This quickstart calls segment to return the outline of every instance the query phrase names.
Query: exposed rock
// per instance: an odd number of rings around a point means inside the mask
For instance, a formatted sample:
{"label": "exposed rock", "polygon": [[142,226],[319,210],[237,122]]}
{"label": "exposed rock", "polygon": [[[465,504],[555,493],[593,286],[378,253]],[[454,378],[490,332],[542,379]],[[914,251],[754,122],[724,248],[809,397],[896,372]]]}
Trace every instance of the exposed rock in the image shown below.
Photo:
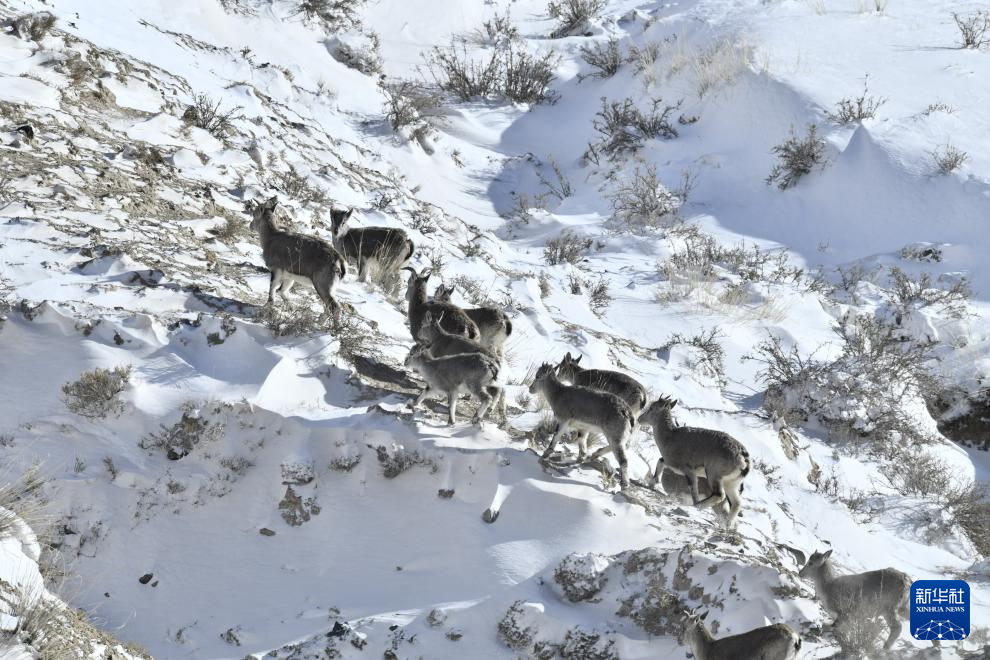
{"label": "exposed rock", "polygon": [[928,402],[929,411],[936,420],[938,429],[942,434],[961,445],[974,447],[985,451],[990,450],[990,388],[985,388],[973,394],[960,394],[958,402],[951,402],[942,397]]}
{"label": "exposed rock", "polygon": [[303,498],[296,494],[291,485],[286,488],[286,492],[278,507],[281,514],[286,523],[293,526],[300,526],[311,519],[311,515],[318,515],[320,512],[320,508],[313,497]]}
{"label": "exposed rock", "polygon": [[532,647],[539,628],[536,619],[544,612],[541,604],[516,601],[510,607],[497,626],[498,636],[503,643],[510,648],[517,651],[528,649]]}
{"label": "exposed rock", "polygon": [[560,587],[565,597],[572,602],[579,602],[592,599],[601,591],[607,580],[604,571],[609,566],[609,562],[604,556],[591,553],[586,554],[572,553],[563,559],[554,571],[554,580]]}
{"label": "exposed rock", "polygon": [[307,484],[313,481],[315,477],[315,465],[311,462],[288,462],[281,465],[282,483],[288,485],[302,485]]}

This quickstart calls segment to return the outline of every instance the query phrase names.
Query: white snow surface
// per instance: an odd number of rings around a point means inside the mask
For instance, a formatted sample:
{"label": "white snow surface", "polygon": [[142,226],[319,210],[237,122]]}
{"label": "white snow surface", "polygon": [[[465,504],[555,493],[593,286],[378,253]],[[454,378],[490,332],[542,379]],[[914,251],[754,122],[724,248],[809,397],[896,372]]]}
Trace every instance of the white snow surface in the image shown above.
{"label": "white snow surface", "polygon": [[[803,635],[802,658],[829,657],[838,647],[820,628],[829,622],[790,547],[807,555],[831,542],[838,565],[847,573],[893,566],[920,580],[972,575],[973,624],[987,625],[990,605],[986,563],[960,531],[937,539],[890,508],[870,521],[808,483],[812,462],[836,471],[844,493],[870,488],[877,478],[873,460],[827,442],[820,430],[791,427],[801,451],[791,460],[762,409],[757,364],[741,359],[772,331],[808,352],[835,340],[831,328],[845,310],[878,306],[876,290],[840,306],[797,284],[745,284],[739,304],[722,304],[704,290],[681,301],[658,302],[658,264],[681,239],[608,232],[610,180],[583,160],[601,98],[685,100],[678,113],[700,118],[618,163],[618,177],[651,163],[670,188],[688,171],[697,181],[680,215],[724,243],[785,249],[791,265],[826,271],[856,263],[970,279],[970,314],[960,320],[928,311],[910,319],[912,332],[951,344],[940,370],[963,387],[982,382],[990,366],[990,231],[990,53],[956,48],[949,0],[891,0],[882,15],[853,0],[817,3],[788,0],[610,0],[588,36],[547,39],[553,25],[543,1],[373,0],[359,10],[365,27],[379,33],[386,76],[420,78],[426,52],[509,8],[526,48],[557,52],[556,103],[528,107],[491,100],[448,103],[430,154],[387,127],[378,81],[333,59],[325,31],[281,0],[0,0],[0,18],[44,9],[57,15],[57,28],[37,44],[0,33],[0,295],[14,306],[0,325],[0,483],[38,464],[44,477],[44,537],[67,567],[63,598],[122,640],[137,642],[157,658],[340,657],[510,658],[534,653],[533,643],[561,644],[574,629],[599,635],[620,658],[685,658],[676,635],[652,632],[623,606],[639,611],[654,579],[689,606],[710,606],[720,636],[783,621]],[[413,393],[386,389],[357,375],[331,334],[276,338],[259,318],[269,280],[253,231],[223,241],[213,233],[250,200],[277,194],[299,230],[329,238],[328,213],[277,183],[290,168],[339,207],[354,206],[357,224],[403,226],[417,243],[416,267],[443,255],[442,280],[471,277],[496,301],[512,297],[514,331],[508,343],[509,430],[403,410]],[[568,351],[584,355],[583,364],[627,370],[656,394],[673,394],[679,423],[723,429],[745,444],[757,466],[747,478],[738,536],[722,531],[714,512],[637,488],[627,499],[595,469],[544,470],[523,434],[540,422],[536,401],[525,401],[526,378],[535,367]],[[348,277],[337,293],[376,329],[375,349],[398,366],[411,345],[401,299]],[[814,121],[827,142],[828,166],[784,193],[765,183],[775,144]],[[61,387],[87,370],[130,365],[121,414],[89,420],[66,409]],[[643,74],[626,62],[611,79],[590,78],[579,48],[613,38],[627,48],[662,41],[661,57]],[[24,531],[0,539],[0,580],[39,580],[37,542]],[[180,117],[197,93],[239,110],[226,140],[185,125]],[[700,98],[693,57],[721,43],[740,53],[736,74]],[[871,93],[888,99],[874,118],[842,127],[825,117],[839,98],[858,94],[868,73]],[[596,241],[581,266],[543,264],[543,245],[566,227]],[[529,211],[528,222],[507,222],[520,196],[537,197],[553,157],[575,192]],[[713,328],[723,331],[724,380],[699,366],[698,351],[666,340]],[[944,441],[932,449],[966,479],[990,479],[988,455]],[[183,422],[204,430],[202,442],[178,461],[151,445],[155,435]],[[587,601],[572,602],[554,576],[565,557],[602,589]],[[607,282],[613,302],[599,315],[568,283],[572,275]],[[629,457],[633,476],[645,475],[659,455],[651,434],[637,429]],[[970,155],[959,172],[937,176],[929,152],[950,142]],[[525,648],[510,649],[498,628],[507,613],[535,632]],[[900,250],[918,242],[941,249],[938,263],[907,262]],[[634,553],[669,557],[661,576],[628,568]],[[291,525],[279,508],[289,489],[302,500],[303,524]],[[399,455],[416,464],[388,479],[381,459]],[[65,64],[74,56],[91,63],[81,82],[72,82]],[[904,631],[896,651],[905,657],[928,647]],[[298,285],[290,296],[320,311],[312,292]],[[138,146],[162,154],[159,165],[134,154]],[[24,121],[35,127],[32,142],[13,130]],[[540,295],[540,272],[549,275],[550,295]],[[10,646],[0,656],[15,658],[27,648]],[[934,102],[953,110],[924,112]]]}

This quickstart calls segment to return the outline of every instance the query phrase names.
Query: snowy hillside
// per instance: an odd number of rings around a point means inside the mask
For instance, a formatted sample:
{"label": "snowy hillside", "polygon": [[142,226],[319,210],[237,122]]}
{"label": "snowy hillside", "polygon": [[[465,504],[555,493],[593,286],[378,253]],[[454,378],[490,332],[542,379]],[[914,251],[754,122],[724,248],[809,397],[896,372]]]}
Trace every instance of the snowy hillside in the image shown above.
{"label": "snowy hillside", "polygon": [[[990,112],[990,19],[980,6],[937,0],[512,0],[0,0],[0,407],[0,624],[0,658],[516,658],[685,658],[684,609],[701,607],[716,638],[784,622],[801,636],[800,657],[988,657],[990,610],[990,332]],[[308,283],[267,307],[269,275],[249,209],[275,195],[282,226],[331,241],[330,209],[354,208],[354,225],[404,228],[417,247],[410,265],[455,288],[454,304],[500,308],[512,319],[502,367],[508,411],[472,425],[473,402],[462,402],[450,428],[445,398],[408,410],[424,382],[403,363],[413,344],[406,320],[406,272],[357,281],[353,265],[336,293],[344,312],[333,322]],[[539,365],[581,355],[581,366],[624,371],[658,397],[673,396],[677,423],[729,432],[750,454],[740,518],[734,530],[715,509],[694,507],[684,477],[666,474],[663,492],[643,484],[661,456],[649,425],[633,429],[629,442],[630,487],[621,491],[614,457],[574,466],[575,444],[560,442],[555,460],[541,462],[553,426],[550,408],[528,388]],[[963,578],[972,587],[974,635],[937,651],[903,631],[889,654],[878,648],[888,629],[880,620],[839,628],[800,569],[812,552],[829,548],[841,573],[893,567],[916,579]],[[971,19],[977,48],[960,48],[961,29]],[[39,599],[64,615],[35,617]]]}

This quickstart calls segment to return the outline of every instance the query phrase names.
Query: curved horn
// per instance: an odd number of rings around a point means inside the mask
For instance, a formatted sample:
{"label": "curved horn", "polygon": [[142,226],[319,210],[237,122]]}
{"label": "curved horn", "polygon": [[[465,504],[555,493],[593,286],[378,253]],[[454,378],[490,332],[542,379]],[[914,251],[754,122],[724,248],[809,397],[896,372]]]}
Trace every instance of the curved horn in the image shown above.
{"label": "curved horn", "polygon": [[405,271],[407,270],[414,274],[418,276],[418,274],[414,267],[408,266],[404,266],[401,270]]}

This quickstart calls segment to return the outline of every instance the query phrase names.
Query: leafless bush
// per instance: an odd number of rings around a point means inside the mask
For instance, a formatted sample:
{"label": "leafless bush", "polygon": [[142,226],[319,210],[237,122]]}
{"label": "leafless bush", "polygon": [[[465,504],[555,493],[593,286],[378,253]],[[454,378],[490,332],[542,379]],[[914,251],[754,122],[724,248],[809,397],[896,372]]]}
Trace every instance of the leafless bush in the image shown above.
{"label": "leafless bush", "polygon": [[78,380],[64,384],[62,390],[67,408],[72,412],[91,419],[105,418],[109,415],[118,415],[124,410],[124,405],[119,396],[127,386],[132,370],[130,366],[107,369],[99,368],[82,373]]}
{"label": "leafless bush", "polygon": [[547,241],[544,251],[544,261],[551,266],[563,263],[577,264],[581,262],[590,251],[593,243],[592,239],[582,237],[570,230],[563,230],[558,236]]}
{"label": "leafless bush", "polygon": [[957,109],[952,106],[943,102],[933,102],[928,105],[922,114],[929,116],[937,112],[940,112],[948,114],[954,114]]}
{"label": "leafless bush", "polygon": [[677,194],[668,190],[658,178],[656,166],[652,164],[644,168],[637,167],[632,176],[619,181],[609,196],[613,212],[613,228],[619,231],[637,232],[649,229],[655,229],[678,221],[677,212],[683,201]]}
{"label": "leafless bush", "polygon": [[651,70],[659,59],[661,51],[661,44],[655,41],[651,41],[640,45],[630,45],[628,55],[626,61],[632,64],[637,74],[643,74]]}
{"label": "leafless bush", "polygon": [[252,7],[248,6],[244,0],[220,0],[220,4],[224,11],[228,13],[250,16],[257,16],[257,11]]}
{"label": "leafless bush", "polygon": [[20,38],[37,42],[41,41],[55,25],[56,19],[54,15],[46,11],[34,13],[25,14],[13,19],[9,19],[0,25],[12,28],[14,35]]}
{"label": "leafless bush", "polygon": [[519,29],[512,23],[510,12],[507,8],[506,13],[501,15],[497,13],[490,19],[484,22],[481,28],[474,31],[474,41],[480,45],[503,48],[520,39]]}
{"label": "leafless bush", "polygon": [[359,27],[361,22],[358,10],[364,4],[366,0],[301,0],[296,4],[295,15],[303,14],[307,19],[321,21],[326,27],[335,32]]}
{"label": "leafless bush", "polygon": [[380,339],[364,319],[348,306],[344,306],[339,314],[332,319],[331,330],[338,343],[338,352],[345,360],[352,360],[356,357],[380,356],[379,344]]}
{"label": "leafless bush", "polygon": [[851,597],[845,596],[846,603],[841,601],[836,606],[842,608],[846,611],[853,611],[857,612],[856,616],[845,617],[840,621],[840,625],[834,627],[833,632],[842,652],[841,657],[846,658],[874,658],[880,656],[882,649],[881,641],[887,633],[881,631],[886,629],[886,623],[876,606],[864,608],[863,602],[849,602]]}
{"label": "leafless bush", "polygon": [[725,375],[725,352],[719,340],[725,335],[718,327],[714,327],[707,331],[703,330],[695,335],[687,337],[678,332],[670,335],[662,348],[668,350],[676,345],[692,346],[700,350],[703,356],[702,361],[714,377],[721,381]]}
{"label": "leafless bush", "polygon": [[273,176],[273,186],[280,190],[289,198],[303,204],[310,204],[318,206],[325,206],[331,203],[324,191],[311,183],[309,178],[300,172],[290,163],[285,171],[274,171]]}
{"label": "leafless bush", "polygon": [[743,243],[730,247],[722,245],[713,236],[699,232],[684,234],[682,246],[678,247],[659,268],[668,280],[677,275],[691,274],[703,281],[715,281],[721,277],[720,268],[735,274],[745,282],[757,282],[780,283],[800,281],[804,271],[789,264],[786,250],[766,250],[757,245],[747,246]]}
{"label": "leafless bush", "polygon": [[897,448],[928,442],[930,438],[905,411],[907,403],[919,401],[938,388],[928,368],[933,344],[902,341],[893,326],[875,317],[846,314],[834,328],[836,338],[841,342],[839,355],[828,359],[817,357],[817,352],[805,356],[795,347],[786,348],[779,337],[774,336],[758,345],[755,354],[746,357],[763,364],[760,377],[767,386],[764,405],[768,411],[791,423],[802,423],[814,419],[835,439],[867,441],[867,448],[877,455],[888,456]]}
{"label": "leafless bush", "polygon": [[877,110],[886,103],[887,99],[882,97],[869,96],[868,77],[861,95],[854,98],[844,98],[836,104],[836,111],[829,114],[830,119],[841,124],[848,124],[854,122],[860,122],[865,119],[873,119],[876,115]]}
{"label": "leafless bush", "polygon": [[937,148],[930,153],[939,174],[944,175],[950,174],[959,168],[970,159],[968,154],[949,143],[946,144]]}
{"label": "leafless bush", "polygon": [[384,61],[381,52],[381,43],[380,36],[374,32],[367,32],[359,42],[351,43],[338,43],[333,51],[334,58],[348,67],[370,76],[378,75],[383,72]]}
{"label": "leafless bush", "polygon": [[561,200],[570,197],[573,193],[573,189],[570,182],[564,174],[556,160],[551,155],[547,160],[554,174],[556,181],[552,181],[545,177],[541,171],[537,168],[537,175],[541,183],[547,189],[547,193]]}
{"label": "leafless bush", "polygon": [[885,12],[888,4],[888,0],[859,0],[859,9],[860,13],[866,13],[871,11],[879,15],[883,15]]}
{"label": "leafless bush", "polygon": [[548,4],[547,10],[550,17],[557,20],[558,24],[550,34],[551,38],[559,38],[577,34],[586,34],[590,28],[591,21],[599,17],[606,6],[605,0],[551,0]]}
{"label": "leafless bush", "polygon": [[493,284],[485,285],[482,280],[465,275],[457,275],[450,280],[450,285],[453,290],[460,292],[464,299],[476,306],[493,306],[497,304],[490,295]]}
{"label": "leafless bush", "polygon": [[986,556],[990,551],[990,486],[959,477],[952,466],[937,456],[929,452],[903,451],[888,462],[883,473],[883,485],[902,496],[919,498],[935,504],[941,514],[948,514],[948,519],[942,517],[940,525],[947,532],[954,528],[962,529],[981,555]]}
{"label": "leafless bush", "polygon": [[439,88],[463,101],[479,98],[501,97],[514,102],[536,104],[555,101],[556,96],[550,88],[557,60],[553,53],[548,52],[541,55],[535,55],[527,52],[511,42],[503,47],[491,49],[489,54],[477,59],[468,54],[464,43],[453,42],[449,48],[435,47],[426,58],[428,70]]}
{"label": "leafless bush", "polygon": [[589,306],[596,315],[601,316],[608,308],[611,304],[613,300],[610,293],[608,281],[602,276],[596,281],[587,281],[585,284],[589,301]]}
{"label": "leafless bush", "polygon": [[184,122],[207,131],[217,138],[222,139],[236,132],[233,122],[244,117],[239,112],[243,107],[238,106],[230,110],[222,111],[220,101],[214,102],[212,98],[205,94],[200,94],[195,97],[192,105],[188,106],[182,117]]}
{"label": "leafless bush", "polygon": [[487,60],[474,59],[468,55],[466,47],[463,43],[452,42],[451,46],[445,50],[436,45],[427,59],[427,67],[436,83],[442,90],[453,95],[461,101],[495,96],[500,90],[499,78],[502,65],[499,49],[492,50]]}
{"label": "leafless bush", "polygon": [[394,132],[409,128],[414,136],[418,133],[434,131],[439,120],[437,112],[442,102],[442,97],[437,91],[422,83],[408,80],[381,82],[381,88],[386,97],[383,109],[386,118]]}
{"label": "leafless bush", "polygon": [[537,104],[556,101],[557,96],[549,89],[554,76],[554,69],[557,63],[557,57],[551,52],[535,55],[511,46],[504,51],[504,80],[502,93],[507,99],[519,103]]}
{"label": "leafless bush", "polygon": [[678,131],[671,121],[672,114],[681,107],[682,101],[672,105],[663,105],[661,98],[653,99],[651,109],[645,112],[636,107],[632,99],[628,98],[622,101],[609,101],[602,96],[602,106],[593,120],[593,127],[600,135],[593,148],[612,158],[640,149],[647,139],[673,139],[679,135]]}
{"label": "leafless bush", "polygon": [[595,70],[589,74],[580,74],[578,78],[579,82],[588,77],[603,79],[612,77],[617,73],[623,61],[618,40],[613,37],[605,43],[596,43],[590,46],[581,46],[580,51],[582,58]]}
{"label": "leafless bush", "polygon": [[911,278],[908,274],[896,266],[890,268],[890,288],[885,290],[885,294],[892,306],[900,313],[905,313],[909,310],[934,306],[957,319],[964,315],[972,293],[967,279],[963,277],[947,284],[944,275],[935,281],[929,273],[923,273],[916,279]]}
{"label": "leafless bush", "polygon": [[794,186],[799,181],[801,177],[812,172],[816,168],[822,168],[825,164],[825,141],[818,136],[816,125],[810,123],[805,138],[798,138],[792,128],[790,136],[786,141],[774,147],[772,151],[778,158],[780,162],[774,166],[766,180],[768,186],[777,183],[779,189],[783,191]]}
{"label": "leafless bush", "polygon": [[[178,460],[188,455],[201,443],[214,441],[223,436],[225,428],[223,423],[209,420],[194,404],[188,403],[183,406],[181,419],[169,427],[161,423],[159,431],[150,433],[139,441],[138,446],[147,451],[157,450],[163,452],[169,460]],[[220,408],[214,408],[215,413]]]}
{"label": "leafless bush", "polygon": [[119,474],[119,470],[116,466],[111,456],[108,455],[104,457],[103,462],[105,468],[110,477],[111,482],[115,480]]}
{"label": "leafless bush", "polygon": [[982,9],[965,16],[952,12],[953,19],[960,33],[961,43],[959,47],[977,49],[990,45],[990,37],[986,36],[990,28],[990,11]]}
{"label": "leafless bush", "polygon": [[255,318],[267,326],[273,337],[296,337],[313,335],[325,331],[325,320],[322,312],[318,312],[306,301],[297,303],[290,300],[276,304],[266,305],[259,310]]}

